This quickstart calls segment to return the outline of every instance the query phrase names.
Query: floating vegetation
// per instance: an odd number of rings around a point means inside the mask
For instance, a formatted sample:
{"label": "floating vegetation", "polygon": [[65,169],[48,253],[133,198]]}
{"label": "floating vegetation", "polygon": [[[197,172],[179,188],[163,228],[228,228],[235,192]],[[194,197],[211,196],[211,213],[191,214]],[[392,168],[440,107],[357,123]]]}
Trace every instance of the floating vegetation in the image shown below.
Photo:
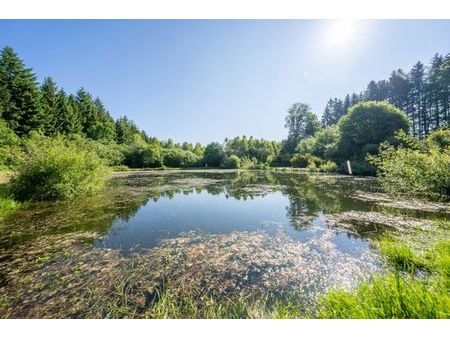
{"label": "floating vegetation", "polygon": [[425,201],[414,199],[410,199],[392,198],[387,194],[383,193],[379,193],[360,191],[355,191],[352,196],[363,201],[374,202],[382,206],[405,209],[418,210],[430,212],[436,212],[450,214],[450,203],[442,203]]}
{"label": "floating vegetation", "polygon": [[376,182],[346,176],[320,175],[308,176],[301,172],[289,173],[273,171],[181,170],[163,171],[114,173],[108,187],[101,193],[70,202],[48,202],[30,203],[5,215],[0,222],[0,318],[284,318],[316,316],[321,297],[329,289],[352,290],[369,277],[386,271],[386,260],[381,258],[376,240],[381,237],[402,238],[416,248],[448,236],[448,223],[444,214],[441,221],[410,215],[406,209],[385,210],[374,201],[363,201],[353,196],[356,191],[377,191]]}

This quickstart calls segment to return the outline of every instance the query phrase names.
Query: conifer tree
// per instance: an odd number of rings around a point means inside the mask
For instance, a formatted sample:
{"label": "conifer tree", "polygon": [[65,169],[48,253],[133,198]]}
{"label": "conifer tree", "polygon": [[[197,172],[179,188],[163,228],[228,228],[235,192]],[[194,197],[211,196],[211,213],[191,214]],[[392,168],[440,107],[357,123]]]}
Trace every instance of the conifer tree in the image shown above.
{"label": "conifer tree", "polygon": [[57,133],[69,135],[74,134],[79,134],[81,131],[81,125],[76,108],[76,104],[73,95],[71,95],[68,97],[62,88],[57,94],[57,99],[55,119],[55,129]]}
{"label": "conifer tree", "polygon": [[42,111],[40,105],[40,93],[35,75],[30,68],[26,68],[23,62],[14,51],[11,47],[4,47],[0,56],[0,85],[1,109],[0,114],[7,123],[9,127],[21,136],[27,134],[29,131],[42,129]]}
{"label": "conifer tree", "polygon": [[48,77],[44,79],[44,80],[40,88],[41,90],[41,104],[42,112],[41,117],[44,119],[40,122],[42,123],[43,133],[46,135],[55,135],[58,131],[55,125],[56,121],[57,110],[58,100],[58,89],[56,84],[52,78]]}

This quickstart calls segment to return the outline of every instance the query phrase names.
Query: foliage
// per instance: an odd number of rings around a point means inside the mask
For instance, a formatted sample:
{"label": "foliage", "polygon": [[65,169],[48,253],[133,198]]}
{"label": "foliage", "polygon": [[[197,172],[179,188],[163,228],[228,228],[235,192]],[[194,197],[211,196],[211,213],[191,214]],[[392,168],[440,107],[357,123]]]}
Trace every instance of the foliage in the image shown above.
{"label": "foliage", "polygon": [[170,149],[164,149],[163,154],[163,161],[164,165],[170,167],[174,168],[185,167],[191,167],[197,165],[201,158],[195,154],[191,151],[177,148],[172,148]]}
{"label": "foliage", "polygon": [[18,161],[22,155],[20,148],[20,139],[7,125],[4,120],[0,119],[0,168],[9,168],[13,165]]}
{"label": "foliage", "polygon": [[372,153],[376,150],[378,145],[382,142],[392,140],[395,132],[402,129],[406,131],[409,129],[409,124],[408,119],[404,113],[394,106],[386,102],[381,102],[371,101],[358,104],[350,108],[348,114],[343,117],[339,122],[340,136],[338,147],[339,156],[344,160],[352,159],[363,160],[369,151]]}
{"label": "foliage", "polygon": [[278,155],[280,150],[280,145],[278,142],[261,139],[256,139],[252,137],[248,138],[244,135],[243,137],[236,137],[232,139],[225,140],[225,144],[224,149],[228,157],[234,155],[241,159],[246,158],[255,158],[258,162],[270,164]]}
{"label": "foliage", "polygon": [[[439,137],[435,137],[433,132],[430,136],[430,140],[426,140],[413,148],[408,148],[402,145],[396,148],[386,143],[382,145],[379,155],[368,157],[369,161],[377,167],[381,182],[384,188],[393,195],[403,194],[405,195],[447,200],[450,198],[450,147],[440,148],[441,143],[435,139],[443,140],[444,131],[436,131]],[[446,133],[450,133],[447,129]]]}
{"label": "foliage", "polygon": [[68,141],[61,138],[53,138],[51,139],[39,136],[34,136],[27,140],[25,157],[16,168],[16,174],[11,181],[11,190],[15,199],[22,201],[25,200],[42,200],[69,199],[76,196],[94,192],[102,188],[105,182],[107,171],[103,163],[94,152],[86,149],[82,149],[73,142]]}
{"label": "foliage", "polygon": [[297,102],[293,104],[289,109],[285,118],[285,126],[288,130],[288,141],[286,144],[285,152],[292,154],[299,141],[313,135],[320,128],[320,124],[318,120],[316,115],[312,112],[310,106],[304,103]]}
{"label": "foliage", "polygon": [[219,143],[214,142],[207,145],[204,152],[204,158],[203,158],[206,165],[210,167],[219,167],[224,163],[226,156],[225,152],[223,148]]}
{"label": "foliage", "polygon": [[387,101],[406,113],[411,121],[412,127],[412,132],[415,137],[422,138],[434,130],[450,124],[450,106],[448,102],[450,74],[450,54],[444,55],[435,54],[427,68],[423,63],[417,62],[408,73],[400,68],[391,72],[389,79],[378,81],[370,81],[364,92],[347,94],[344,100],[336,98],[328,100],[322,115],[322,125],[329,125],[335,124],[347,113],[348,108],[360,102],[369,101]]}
{"label": "foliage", "polygon": [[232,156],[227,157],[224,164],[224,167],[230,169],[239,169],[240,167],[241,161],[239,157],[235,155],[230,155]]}
{"label": "foliage", "polygon": [[124,149],[124,164],[132,168],[152,168],[161,167],[163,159],[162,154],[162,150],[159,143],[146,143],[138,133],[133,136],[134,141],[130,144],[126,145]]}
{"label": "foliage", "polygon": [[317,165],[314,163],[309,164],[307,167],[308,171],[313,172],[322,172],[327,173],[336,172],[337,170],[337,164],[331,161],[325,161],[321,163],[320,163]]}
{"label": "foliage", "polygon": [[14,132],[20,136],[25,135],[32,130],[38,130],[42,128],[47,117],[43,112],[40,105],[40,91],[37,83],[36,78],[31,69],[25,67],[23,62],[14,51],[11,47],[6,47],[1,51],[0,58],[0,115]]}

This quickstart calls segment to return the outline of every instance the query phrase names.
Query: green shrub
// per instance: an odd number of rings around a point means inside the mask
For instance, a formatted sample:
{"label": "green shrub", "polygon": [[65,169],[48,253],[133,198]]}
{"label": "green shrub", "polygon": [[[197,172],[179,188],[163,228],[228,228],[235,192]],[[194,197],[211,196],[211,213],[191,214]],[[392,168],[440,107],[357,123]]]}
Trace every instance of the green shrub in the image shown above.
{"label": "green shrub", "polygon": [[[352,170],[352,174],[355,175],[372,176],[376,175],[377,170],[375,166],[370,163],[360,160],[352,160],[354,161],[350,161],[351,168]],[[339,168],[339,172],[348,174],[347,162],[344,162],[340,164]]]}
{"label": "green shrub", "polygon": [[104,164],[92,150],[86,149],[82,149],[73,142],[67,141],[61,138],[54,138],[34,137],[26,141],[26,153],[24,158],[16,168],[16,174],[12,179],[10,185],[14,198],[21,201],[26,200],[44,200],[67,199],[96,191],[103,187],[107,174],[107,170]]}
{"label": "green shrub", "polygon": [[164,165],[169,167],[176,168],[196,166],[200,160],[200,157],[196,155],[191,151],[185,150],[178,148],[173,148],[169,149],[164,149],[163,154],[163,161]]}
{"label": "green shrub", "polygon": [[449,148],[450,146],[450,129],[447,127],[448,128],[436,130],[429,134],[426,141],[428,145],[428,147],[437,147],[440,149],[444,150]]}
{"label": "green shrub", "polygon": [[0,118],[0,169],[8,169],[15,165],[19,161],[23,154],[20,148],[21,141],[19,137],[9,128],[4,120]]}
{"label": "green shrub", "polygon": [[450,147],[443,149],[434,146],[430,148],[422,150],[399,147],[397,149],[390,145],[384,144],[378,156],[369,156],[368,160],[376,166],[383,186],[388,192],[394,195],[402,194],[412,196],[424,197],[437,200],[450,200]]}
{"label": "green shrub", "polygon": [[325,161],[317,166],[315,163],[313,163],[307,167],[308,171],[315,172],[322,172],[327,173],[336,172],[337,170],[337,164],[331,161]]}
{"label": "green shrub", "polygon": [[240,164],[241,160],[236,155],[232,155],[228,157],[227,157],[226,161],[225,159],[224,167],[230,169],[236,169],[240,168]]}
{"label": "green shrub", "polygon": [[140,135],[136,134],[132,137],[134,137],[134,142],[126,145],[124,149],[124,157],[123,164],[131,168],[154,168],[161,167],[163,159],[161,147],[159,143],[148,143],[143,140]]}

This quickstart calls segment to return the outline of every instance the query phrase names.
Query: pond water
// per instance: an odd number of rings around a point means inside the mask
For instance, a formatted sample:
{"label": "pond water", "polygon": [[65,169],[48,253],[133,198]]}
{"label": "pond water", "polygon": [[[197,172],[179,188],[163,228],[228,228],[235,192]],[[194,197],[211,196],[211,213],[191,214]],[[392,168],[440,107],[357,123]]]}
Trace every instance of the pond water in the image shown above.
{"label": "pond water", "polygon": [[[186,286],[198,286],[205,292],[221,296],[242,293],[278,292],[289,289],[299,291],[306,303],[313,304],[318,295],[331,287],[351,287],[371,274],[383,270],[383,264],[371,240],[397,230],[385,226],[376,220],[333,222],[332,215],[389,215],[424,222],[449,218],[446,214],[387,207],[373,201],[366,201],[356,198],[354,192],[375,193],[381,191],[376,180],[341,176],[309,175],[298,173],[267,171],[168,171],[134,172],[115,174],[106,190],[101,194],[69,202],[31,204],[0,219],[0,294],[8,305],[0,306],[0,315],[26,317],[98,317],[106,307],[118,280],[126,280],[135,297],[143,290],[152,289],[163,277],[171,287],[184,290]],[[45,299],[51,303],[43,303],[37,299]],[[90,290],[89,298],[83,292]]]}

